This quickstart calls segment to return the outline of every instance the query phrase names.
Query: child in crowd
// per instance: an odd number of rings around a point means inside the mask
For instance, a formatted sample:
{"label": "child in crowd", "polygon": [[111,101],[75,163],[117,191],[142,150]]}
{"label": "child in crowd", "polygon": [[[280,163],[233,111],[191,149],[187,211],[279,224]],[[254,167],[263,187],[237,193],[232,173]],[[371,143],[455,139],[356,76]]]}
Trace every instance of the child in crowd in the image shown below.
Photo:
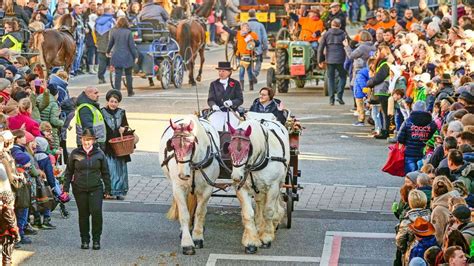
{"label": "child in crowd", "polygon": [[14,211],[14,197],[12,191],[4,191],[0,193],[0,239],[2,247],[2,265],[11,265],[14,243],[21,240]]}

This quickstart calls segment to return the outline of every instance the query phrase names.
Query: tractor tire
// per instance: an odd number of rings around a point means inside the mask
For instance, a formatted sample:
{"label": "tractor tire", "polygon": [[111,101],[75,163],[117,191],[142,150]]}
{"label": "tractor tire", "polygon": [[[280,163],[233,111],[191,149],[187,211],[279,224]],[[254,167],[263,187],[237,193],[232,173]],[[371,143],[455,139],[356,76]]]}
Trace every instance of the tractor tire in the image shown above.
{"label": "tractor tire", "polygon": [[270,67],[267,71],[266,83],[267,87],[269,87],[273,89],[275,89],[276,78],[275,75],[275,69],[272,67]]}
{"label": "tractor tire", "polygon": [[307,80],[301,79],[296,79],[295,82],[297,88],[304,88],[306,81]]}
{"label": "tractor tire", "polygon": [[[288,63],[288,58],[286,50],[282,49],[277,49],[276,52],[276,74],[279,75],[287,75],[289,74]],[[289,88],[289,80],[287,79],[276,79],[276,87],[279,93],[287,93]]]}

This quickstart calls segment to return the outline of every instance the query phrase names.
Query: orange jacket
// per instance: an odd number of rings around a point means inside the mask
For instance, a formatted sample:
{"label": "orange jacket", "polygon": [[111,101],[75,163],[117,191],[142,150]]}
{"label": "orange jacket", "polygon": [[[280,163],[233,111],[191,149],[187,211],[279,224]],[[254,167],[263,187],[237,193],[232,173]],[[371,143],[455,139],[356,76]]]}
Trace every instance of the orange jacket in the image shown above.
{"label": "orange jacket", "polygon": [[411,31],[411,28],[412,24],[417,23],[418,23],[418,20],[416,18],[412,18],[412,20],[410,21],[406,20],[407,24],[406,22],[406,30]]}
{"label": "orange jacket", "polygon": [[363,27],[367,30],[372,29],[375,31],[381,27],[380,24],[381,23],[378,23],[374,25],[367,24]]}
{"label": "orange jacket", "polygon": [[244,55],[250,55],[252,51],[251,50],[247,50],[247,43],[245,40],[245,38],[249,35],[251,35],[253,39],[254,40],[258,40],[258,35],[254,32],[250,32],[244,36],[241,35],[241,31],[238,31],[237,34],[236,38],[237,40],[237,50],[236,54],[237,56]]}
{"label": "orange jacket", "polygon": [[378,23],[379,27],[386,29],[393,28],[395,26],[396,22],[394,19],[391,19],[389,22],[385,22],[381,21]]}
{"label": "orange jacket", "polygon": [[[298,22],[301,26],[301,31],[299,37],[300,40],[305,41],[311,42],[318,41],[320,38],[321,34],[324,30],[324,24],[322,20],[321,19],[315,20],[312,19],[307,17],[300,17],[298,21]],[[318,31],[320,32],[319,36],[313,38],[313,34],[317,32]]]}

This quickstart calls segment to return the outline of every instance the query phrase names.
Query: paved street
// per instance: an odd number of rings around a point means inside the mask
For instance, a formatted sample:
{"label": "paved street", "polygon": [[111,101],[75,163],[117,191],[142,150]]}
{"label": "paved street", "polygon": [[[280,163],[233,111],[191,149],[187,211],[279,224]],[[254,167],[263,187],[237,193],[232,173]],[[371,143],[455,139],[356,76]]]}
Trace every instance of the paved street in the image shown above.
{"label": "paved street", "polygon": [[[195,256],[182,256],[179,245],[179,223],[166,220],[165,214],[170,203],[171,189],[169,181],[164,178],[158,162],[158,148],[160,137],[170,118],[177,115],[192,114],[198,109],[197,98],[201,109],[206,107],[207,91],[210,82],[218,77],[214,67],[224,58],[222,47],[207,51],[203,80],[196,89],[186,85],[180,89],[163,90],[158,86],[148,89],[146,80],[135,79],[136,96],[129,98],[125,97],[120,106],[127,111],[129,123],[139,135],[140,141],[129,165],[129,194],[124,202],[111,201],[105,202],[104,231],[101,251],[84,251],[79,249],[80,243],[75,202],[68,203],[73,213],[70,219],[61,219],[56,211],[53,215],[53,221],[59,228],[54,231],[44,231],[32,237],[34,244],[15,251],[15,262],[31,265],[193,265],[390,265],[395,252],[393,232],[397,221],[390,212],[391,203],[398,200],[398,188],[404,180],[384,174],[380,170],[385,161],[388,149],[385,141],[371,139],[369,135],[370,127],[357,128],[352,126],[355,118],[350,110],[352,103],[351,91],[346,91],[344,99],[347,105],[330,106],[327,99],[314,83],[303,89],[290,89],[289,94],[276,94],[305,127],[301,140],[300,168],[302,172],[300,198],[296,205],[292,229],[286,229],[283,223],[276,235],[276,240],[268,250],[259,249],[257,255],[247,257],[240,242],[243,231],[237,199],[230,198],[212,198],[206,222],[204,249],[197,251]],[[87,85],[96,84],[97,78],[91,75],[84,75],[71,80],[70,91],[74,97]],[[244,106],[248,107],[258,94],[258,89],[265,84],[266,70],[260,74],[257,91],[244,91]],[[105,103],[105,93],[111,88],[109,84],[99,85],[101,105]],[[74,147],[75,136],[73,129],[69,134],[68,145]],[[270,64],[264,64],[263,69],[269,68]]]}

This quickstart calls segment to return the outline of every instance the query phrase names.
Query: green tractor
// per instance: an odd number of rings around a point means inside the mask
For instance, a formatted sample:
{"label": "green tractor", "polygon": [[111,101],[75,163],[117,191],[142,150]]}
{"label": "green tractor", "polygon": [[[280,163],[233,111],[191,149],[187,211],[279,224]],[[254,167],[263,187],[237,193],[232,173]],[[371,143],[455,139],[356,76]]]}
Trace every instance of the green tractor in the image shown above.
{"label": "green tractor", "polygon": [[[320,80],[325,80],[325,71],[319,68],[313,59],[314,51],[309,42],[301,41],[293,41],[288,38],[279,38],[276,43],[275,54],[275,68],[271,67],[267,72],[267,87],[276,88],[281,93],[287,93],[290,85],[290,80],[294,81],[297,88],[303,88],[307,81],[315,80],[317,85]],[[327,97],[327,82],[324,82],[324,93]],[[280,32],[277,36],[283,36],[286,34]],[[287,29],[281,29],[281,31],[285,31]]]}

